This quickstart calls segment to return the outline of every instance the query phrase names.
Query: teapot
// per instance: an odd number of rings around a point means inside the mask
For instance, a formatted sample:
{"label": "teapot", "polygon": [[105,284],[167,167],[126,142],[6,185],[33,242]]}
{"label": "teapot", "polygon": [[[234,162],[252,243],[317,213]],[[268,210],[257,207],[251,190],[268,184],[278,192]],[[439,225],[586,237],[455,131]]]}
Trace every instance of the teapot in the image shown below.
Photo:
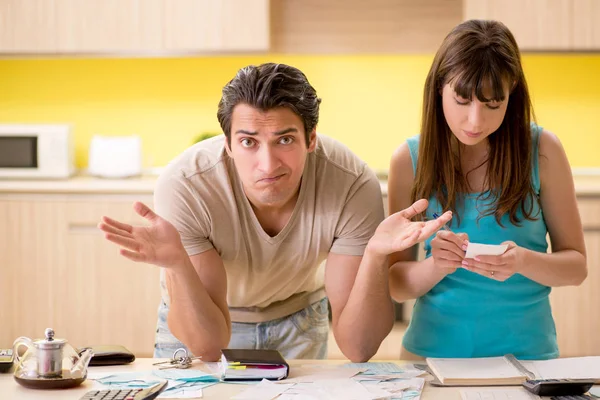
{"label": "teapot", "polygon": [[[54,338],[54,330],[48,327],[45,331],[45,339],[32,340],[26,337],[18,337],[13,344],[13,352],[17,364],[14,375],[16,381],[26,387],[43,388],[63,388],[77,386],[86,379],[88,365],[94,353],[91,349],[84,349],[81,353],[77,353],[73,347],[64,339]],[[18,350],[22,345],[28,348],[21,357]]]}

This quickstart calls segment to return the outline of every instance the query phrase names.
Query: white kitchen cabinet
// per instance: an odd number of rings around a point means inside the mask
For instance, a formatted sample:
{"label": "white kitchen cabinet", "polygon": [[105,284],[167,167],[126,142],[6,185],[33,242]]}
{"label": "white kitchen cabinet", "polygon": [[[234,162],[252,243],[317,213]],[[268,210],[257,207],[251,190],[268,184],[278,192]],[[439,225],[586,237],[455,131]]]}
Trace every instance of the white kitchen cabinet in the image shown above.
{"label": "white kitchen cabinet", "polygon": [[8,223],[0,224],[0,249],[4,255],[2,274],[8,292],[4,291],[0,305],[1,316],[6,323],[0,331],[0,347],[10,346],[17,336],[42,337],[45,328],[52,326],[58,337],[66,338],[75,346],[106,344],[122,344],[139,356],[152,356],[157,313],[160,296],[158,267],[132,262],[119,255],[118,246],[107,241],[96,226],[103,214],[128,223],[139,224],[145,223],[132,209],[133,200],[142,200],[151,205],[151,196],[133,196],[85,194],[52,195],[32,194],[26,196],[8,195],[0,196],[0,218]]}
{"label": "white kitchen cabinet", "polygon": [[251,52],[268,51],[270,43],[270,0],[67,0],[1,0],[0,5],[0,54],[80,54],[85,55],[120,54],[165,55],[185,53],[236,52]]}
{"label": "white kitchen cabinet", "polygon": [[1,0],[0,5],[0,52],[21,54],[26,53],[54,53],[57,48],[57,30],[55,10],[55,0]]}
{"label": "white kitchen cabinet", "polygon": [[58,53],[72,53],[139,52],[159,51],[163,45],[163,0],[54,0],[56,4],[57,49]]}
{"label": "white kitchen cabinet", "polygon": [[268,51],[270,46],[270,0],[183,0],[173,1],[165,0],[165,50],[179,52],[208,51],[212,52],[239,51]]}
{"label": "white kitchen cabinet", "polygon": [[600,49],[600,3],[596,0],[463,0],[463,19],[491,19],[501,21],[511,30],[521,50],[530,51],[562,51],[595,50]]}
{"label": "white kitchen cabinet", "polygon": [[[0,300],[0,317],[2,322],[0,332],[0,348],[11,347],[13,342],[18,336],[42,337],[45,328],[52,327],[56,329],[58,336],[62,333],[58,326],[53,326],[57,310],[55,306],[55,297],[62,286],[58,272],[65,263],[65,252],[60,250],[64,245],[65,231],[58,228],[65,222],[66,210],[63,203],[52,201],[41,201],[27,197],[1,197],[0,202],[0,274],[2,285]],[[67,291],[62,292],[67,295]]]}
{"label": "white kitchen cabinet", "polygon": [[511,31],[522,50],[569,50],[573,47],[572,28],[572,0],[465,0],[463,6],[464,19],[491,19],[503,22]]}
{"label": "white kitchen cabinet", "polygon": [[557,331],[559,349],[561,357],[600,355],[600,338],[595,332],[600,331],[600,321],[597,316],[600,305],[600,292],[597,287],[600,280],[600,196],[579,197],[579,208],[583,224],[587,255],[588,277],[580,286],[553,288],[550,298]]}
{"label": "white kitchen cabinet", "polygon": [[600,50],[600,1],[596,0],[575,0],[573,6],[573,41],[575,49],[584,50]]}

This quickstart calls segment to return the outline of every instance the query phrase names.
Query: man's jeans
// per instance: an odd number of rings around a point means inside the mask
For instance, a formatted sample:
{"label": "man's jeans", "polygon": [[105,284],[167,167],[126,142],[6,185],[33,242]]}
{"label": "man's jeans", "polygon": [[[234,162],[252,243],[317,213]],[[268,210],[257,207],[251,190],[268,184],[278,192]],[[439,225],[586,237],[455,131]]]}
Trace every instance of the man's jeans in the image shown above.
{"label": "man's jeans", "polygon": [[[232,336],[228,347],[242,349],[277,349],[286,359],[325,359],[327,355],[327,346],[329,325],[328,316],[328,303],[326,297],[293,314],[279,319],[258,323],[244,323],[232,322]],[[162,300],[159,309],[154,354],[154,358],[171,358],[175,350],[182,347],[188,349],[170,333],[167,323],[167,316],[169,308]]]}

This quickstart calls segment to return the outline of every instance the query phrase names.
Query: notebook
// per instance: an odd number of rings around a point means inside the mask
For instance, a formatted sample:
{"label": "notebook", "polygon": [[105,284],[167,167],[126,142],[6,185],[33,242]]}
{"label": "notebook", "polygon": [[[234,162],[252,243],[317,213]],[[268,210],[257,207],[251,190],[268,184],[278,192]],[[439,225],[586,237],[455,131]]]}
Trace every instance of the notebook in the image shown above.
{"label": "notebook", "polygon": [[242,380],[260,380],[264,379],[273,380],[279,380],[287,378],[289,371],[289,366],[280,353],[275,350],[239,349],[222,349],[222,353],[220,365],[221,373],[221,379],[225,381]]}
{"label": "notebook", "polygon": [[444,386],[483,386],[506,385],[519,385],[527,379],[593,379],[600,383],[600,356],[567,358],[535,361],[519,361],[511,355],[502,357],[453,359],[449,358],[426,358],[427,364],[433,373]]}

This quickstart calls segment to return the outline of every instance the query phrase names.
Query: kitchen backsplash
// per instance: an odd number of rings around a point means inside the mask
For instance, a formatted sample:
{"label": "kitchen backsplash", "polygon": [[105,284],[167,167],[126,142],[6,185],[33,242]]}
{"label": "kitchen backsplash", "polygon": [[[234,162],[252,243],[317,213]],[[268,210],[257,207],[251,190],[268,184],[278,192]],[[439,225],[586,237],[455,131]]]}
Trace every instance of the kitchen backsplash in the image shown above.
{"label": "kitchen backsplash", "polygon": [[[408,137],[418,133],[423,83],[433,55],[350,56],[264,56],[174,58],[96,59],[0,59],[0,123],[71,123],[75,132],[77,165],[81,168],[87,167],[89,145],[93,135],[141,135],[145,168],[164,165],[185,148],[201,133],[220,131],[216,116],[216,107],[220,98],[222,86],[232,78],[237,70],[245,65],[273,61],[295,65],[305,72],[323,100],[319,128],[319,132],[341,140],[377,170],[385,170],[394,149]],[[600,163],[597,150],[600,146],[600,78],[600,54],[525,54],[524,65],[539,123],[557,134],[561,139],[573,167],[599,167]]]}

